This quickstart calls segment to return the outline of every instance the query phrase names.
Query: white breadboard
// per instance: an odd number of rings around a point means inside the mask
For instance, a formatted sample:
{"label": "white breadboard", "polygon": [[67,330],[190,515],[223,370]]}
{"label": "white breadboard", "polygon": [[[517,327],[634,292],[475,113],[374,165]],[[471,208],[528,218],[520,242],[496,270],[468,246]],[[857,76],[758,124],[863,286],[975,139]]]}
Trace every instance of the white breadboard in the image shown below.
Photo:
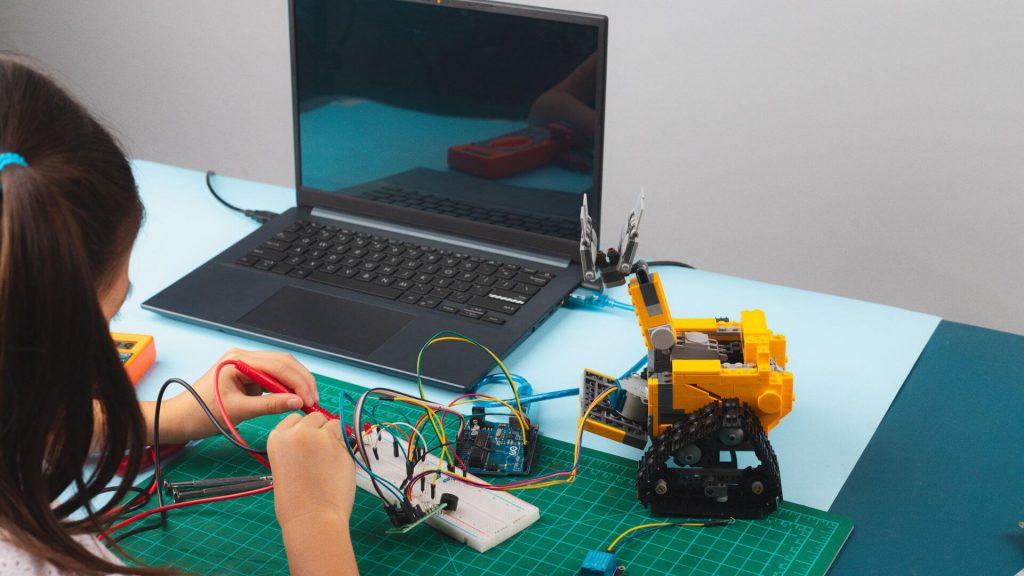
{"label": "white breadboard", "polygon": [[[430,482],[433,478],[428,478],[425,490],[420,491],[420,485],[413,488],[413,501],[426,510],[438,504],[443,493],[450,493],[458,497],[457,509],[453,512],[445,510],[427,519],[425,523],[439,531],[479,552],[485,552],[516,534],[540,518],[540,513],[537,507],[505,492],[482,489],[442,476],[437,483],[435,498],[431,499]],[[405,453],[401,452],[395,457],[392,437],[385,431],[377,441],[377,432],[365,435],[365,444],[368,451],[371,467],[374,473],[398,486],[406,477]],[[369,477],[363,469],[357,466],[356,471],[357,486],[377,496]],[[416,471],[438,469],[438,458],[429,454],[424,462],[417,466]],[[381,489],[393,504],[398,499],[387,490]],[[371,449],[375,444],[379,459],[375,459]],[[468,478],[478,482],[485,482],[470,474]]]}

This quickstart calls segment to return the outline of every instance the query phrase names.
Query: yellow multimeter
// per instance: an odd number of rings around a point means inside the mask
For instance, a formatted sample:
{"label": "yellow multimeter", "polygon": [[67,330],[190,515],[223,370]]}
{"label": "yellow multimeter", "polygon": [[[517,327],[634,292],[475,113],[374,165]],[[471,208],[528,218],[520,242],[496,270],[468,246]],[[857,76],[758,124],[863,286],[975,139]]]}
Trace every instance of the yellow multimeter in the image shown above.
{"label": "yellow multimeter", "polygon": [[155,361],[156,351],[153,336],[146,335],[119,333],[111,333],[113,340],[123,365],[133,384],[138,382]]}

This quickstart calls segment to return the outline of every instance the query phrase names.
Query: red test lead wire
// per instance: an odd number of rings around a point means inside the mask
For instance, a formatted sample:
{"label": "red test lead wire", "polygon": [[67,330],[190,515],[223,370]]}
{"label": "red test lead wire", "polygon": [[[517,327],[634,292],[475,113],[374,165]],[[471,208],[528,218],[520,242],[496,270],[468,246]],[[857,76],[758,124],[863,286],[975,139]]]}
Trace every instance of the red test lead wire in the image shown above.
{"label": "red test lead wire", "polygon": [[[217,366],[215,372],[215,388],[217,404],[222,418],[226,426],[235,438],[244,446],[249,446],[241,436],[227,413],[220,392],[220,371],[227,366],[232,366],[266,391],[272,393],[294,393],[271,376],[240,361],[228,359]],[[203,504],[224,501],[268,492],[273,489],[273,485],[239,493],[211,497],[164,505],[139,513],[113,525],[106,533],[97,535],[97,540],[103,540],[105,536],[146,517],[169,510]],[[318,411],[330,420],[336,420],[340,418],[315,404],[311,406],[305,406],[301,409],[308,414]],[[261,456],[250,452],[251,456],[269,469],[270,463]],[[352,437],[351,427],[345,425],[346,436]],[[149,490],[151,495],[158,488],[154,483]]]}

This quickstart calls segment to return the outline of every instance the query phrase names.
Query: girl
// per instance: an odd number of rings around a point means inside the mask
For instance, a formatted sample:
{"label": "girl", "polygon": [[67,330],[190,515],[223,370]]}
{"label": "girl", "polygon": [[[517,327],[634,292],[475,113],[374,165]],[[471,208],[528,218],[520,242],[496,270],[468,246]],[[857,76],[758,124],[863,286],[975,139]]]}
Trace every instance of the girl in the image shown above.
{"label": "girl", "polygon": [[[0,435],[0,572],[7,574],[164,574],[169,569],[125,566],[92,537],[109,524],[106,515],[134,483],[146,445],[151,441],[154,406],[137,400],[111,341],[108,324],[127,296],[129,256],[144,212],[128,161],[111,134],[55,83],[17,57],[0,52]],[[341,426],[317,414],[304,417],[292,413],[271,433],[267,446],[275,480],[274,501],[292,574],[355,574],[357,570],[349,538],[348,523],[354,496],[354,465],[341,443]],[[317,401],[316,385],[310,373],[288,354],[232,350],[225,355],[269,373],[295,393],[262,396],[238,371],[226,367],[220,384],[225,406],[234,421],[294,410]],[[212,435],[216,431],[189,395],[182,394],[162,406],[161,442],[180,442]],[[114,478],[119,462],[127,452],[129,465],[112,502],[94,510],[89,503]],[[193,384],[210,405],[217,385],[210,370]],[[95,471],[86,477],[82,468],[91,453],[95,458]],[[69,520],[70,513],[83,508],[88,512],[82,520]],[[71,497],[59,503],[55,500],[71,486]]]}

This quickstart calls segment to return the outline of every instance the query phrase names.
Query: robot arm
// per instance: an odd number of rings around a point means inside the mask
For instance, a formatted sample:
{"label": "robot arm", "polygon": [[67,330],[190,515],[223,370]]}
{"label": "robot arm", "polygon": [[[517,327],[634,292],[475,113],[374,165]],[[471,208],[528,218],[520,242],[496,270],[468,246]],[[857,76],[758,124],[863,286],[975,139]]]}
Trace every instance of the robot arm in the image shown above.
{"label": "robot arm", "polygon": [[585,282],[598,284],[599,288],[620,286],[625,283],[626,277],[632,272],[633,262],[638,249],[639,227],[643,211],[644,193],[642,189],[621,233],[618,248],[609,248],[607,253],[597,250],[597,235],[588,211],[587,198],[585,194],[581,211],[581,233],[580,252]]}

